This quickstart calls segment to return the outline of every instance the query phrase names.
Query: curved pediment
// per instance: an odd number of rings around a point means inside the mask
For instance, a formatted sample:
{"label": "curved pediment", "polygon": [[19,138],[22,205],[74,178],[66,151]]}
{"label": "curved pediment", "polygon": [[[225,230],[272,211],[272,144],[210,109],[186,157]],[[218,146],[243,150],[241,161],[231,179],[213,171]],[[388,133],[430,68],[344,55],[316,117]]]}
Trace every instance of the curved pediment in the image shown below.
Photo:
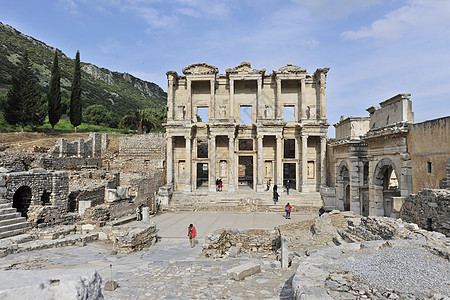
{"label": "curved pediment", "polygon": [[217,74],[218,72],[218,68],[214,66],[210,65],[206,63],[194,63],[182,69],[183,74],[188,75],[198,75],[213,74]]}
{"label": "curved pediment", "polygon": [[265,69],[258,70],[252,68],[250,63],[248,62],[242,62],[241,64],[233,68],[230,68],[226,69],[226,73],[229,74],[261,74],[265,73]]}
{"label": "curved pediment", "polygon": [[288,63],[286,66],[279,68],[277,73],[288,73],[295,74],[306,73],[307,71],[307,70],[298,66],[291,64],[293,63]]}

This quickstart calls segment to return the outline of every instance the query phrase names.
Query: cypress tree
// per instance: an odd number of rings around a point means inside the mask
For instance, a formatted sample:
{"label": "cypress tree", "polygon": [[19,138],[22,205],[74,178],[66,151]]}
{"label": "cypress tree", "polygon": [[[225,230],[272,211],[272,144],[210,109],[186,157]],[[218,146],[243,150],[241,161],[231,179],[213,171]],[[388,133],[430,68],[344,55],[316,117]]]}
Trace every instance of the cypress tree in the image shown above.
{"label": "cypress tree", "polygon": [[52,127],[52,134],[54,131],[54,126],[59,122],[61,115],[61,102],[60,79],[60,70],[58,62],[58,54],[56,49],[55,51],[54,59],[51,72],[51,77],[49,86],[48,97],[48,111],[49,121]]}
{"label": "cypress tree", "polygon": [[72,84],[72,87],[70,103],[70,110],[69,115],[71,124],[74,126],[74,131],[77,132],[77,128],[82,122],[82,114],[81,91],[81,76],[80,59],[80,55],[78,50],[76,54],[74,73]]}
{"label": "cypress tree", "polygon": [[18,70],[12,78],[12,85],[7,94],[7,100],[4,113],[5,120],[10,124],[14,125],[17,124],[21,125],[23,133],[25,125],[33,125],[38,126],[44,123],[46,112],[43,97],[41,97],[41,93],[37,77],[35,75],[28,57],[28,53],[26,51],[20,60]]}

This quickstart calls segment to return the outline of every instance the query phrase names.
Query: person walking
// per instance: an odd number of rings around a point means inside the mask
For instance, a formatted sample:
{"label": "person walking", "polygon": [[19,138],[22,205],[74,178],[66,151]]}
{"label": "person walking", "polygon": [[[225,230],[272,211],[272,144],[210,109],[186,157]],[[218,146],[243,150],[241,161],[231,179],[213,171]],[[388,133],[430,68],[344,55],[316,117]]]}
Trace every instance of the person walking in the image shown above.
{"label": "person walking", "polygon": [[219,178],[217,178],[215,184],[216,182],[216,191],[219,191]]}
{"label": "person walking", "polygon": [[287,205],[285,207],[286,216],[284,217],[287,219],[291,219],[290,216],[291,210],[292,208],[288,202]]}
{"label": "person walking", "polygon": [[222,184],[222,180],[223,179],[219,178],[218,189],[220,191],[222,191],[223,183]]}
{"label": "person walking", "polygon": [[275,184],[273,188],[273,199],[275,206],[277,203],[279,198],[279,194],[277,192],[277,185]]}
{"label": "person walking", "polygon": [[289,195],[290,183],[290,182],[288,179],[285,185],[287,194],[288,195]]}
{"label": "person walking", "polygon": [[194,224],[190,224],[188,228],[188,235],[191,247],[192,248],[194,247],[196,234],[196,228],[192,225]]}
{"label": "person walking", "polygon": [[141,205],[138,205],[136,208],[135,213],[136,211],[136,221],[141,221],[142,219],[141,209]]}
{"label": "person walking", "polygon": [[270,178],[267,182],[267,191],[269,191],[270,190],[271,180]]}

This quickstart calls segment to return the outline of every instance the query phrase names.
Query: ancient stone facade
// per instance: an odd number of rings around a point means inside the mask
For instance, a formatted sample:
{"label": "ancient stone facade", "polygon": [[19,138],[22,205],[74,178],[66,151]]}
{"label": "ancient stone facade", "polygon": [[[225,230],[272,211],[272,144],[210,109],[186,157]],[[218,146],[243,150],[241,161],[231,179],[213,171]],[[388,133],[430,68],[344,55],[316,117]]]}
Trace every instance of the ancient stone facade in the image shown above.
{"label": "ancient stone facade", "polygon": [[218,69],[205,63],[192,64],[183,69],[183,76],[174,71],[167,72],[168,84],[168,117],[165,126],[167,134],[167,182],[170,189],[190,194],[202,191],[212,193],[216,192],[216,179],[222,179],[224,192],[233,193],[240,191],[264,192],[268,181],[281,187],[289,180],[291,188],[303,192],[318,192],[320,187],[326,185],[325,170],[326,132],[329,125],[326,119],[326,76],[329,68],[318,69],[312,74],[308,74],[306,69],[290,64],[267,74],[265,69],[258,70],[251,67],[250,63],[244,62],[237,67],[226,69],[225,74],[219,74]]}
{"label": "ancient stone facade", "polygon": [[93,157],[100,157],[106,151],[108,143],[108,134],[91,133],[86,141],[81,138],[76,139],[72,142],[67,142],[67,139],[60,139],[56,142],[55,146],[50,149],[49,152],[52,156],[61,157],[82,157],[86,158]]}

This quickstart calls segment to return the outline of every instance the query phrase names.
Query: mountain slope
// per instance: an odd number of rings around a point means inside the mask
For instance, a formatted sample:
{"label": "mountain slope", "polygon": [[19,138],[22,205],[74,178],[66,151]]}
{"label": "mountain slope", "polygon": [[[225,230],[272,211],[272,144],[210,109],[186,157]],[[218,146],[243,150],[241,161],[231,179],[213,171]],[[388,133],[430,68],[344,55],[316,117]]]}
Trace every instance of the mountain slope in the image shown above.
{"label": "mountain slope", "polygon": [[[139,79],[127,73],[112,72],[104,68],[99,68],[94,65],[82,62],[82,94],[83,108],[95,104],[102,104],[109,110],[114,112],[120,116],[124,116],[130,110],[153,107],[162,110],[166,108],[167,94],[156,84]],[[0,92],[6,92],[10,85],[12,75],[16,72],[19,59],[26,49],[41,84],[43,92],[47,92],[54,52],[55,49],[38,40],[23,34],[12,27],[0,22]],[[73,76],[74,60],[60,52],[59,61],[61,72],[61,89],[63,98],[70,98],[71,81]]]}

